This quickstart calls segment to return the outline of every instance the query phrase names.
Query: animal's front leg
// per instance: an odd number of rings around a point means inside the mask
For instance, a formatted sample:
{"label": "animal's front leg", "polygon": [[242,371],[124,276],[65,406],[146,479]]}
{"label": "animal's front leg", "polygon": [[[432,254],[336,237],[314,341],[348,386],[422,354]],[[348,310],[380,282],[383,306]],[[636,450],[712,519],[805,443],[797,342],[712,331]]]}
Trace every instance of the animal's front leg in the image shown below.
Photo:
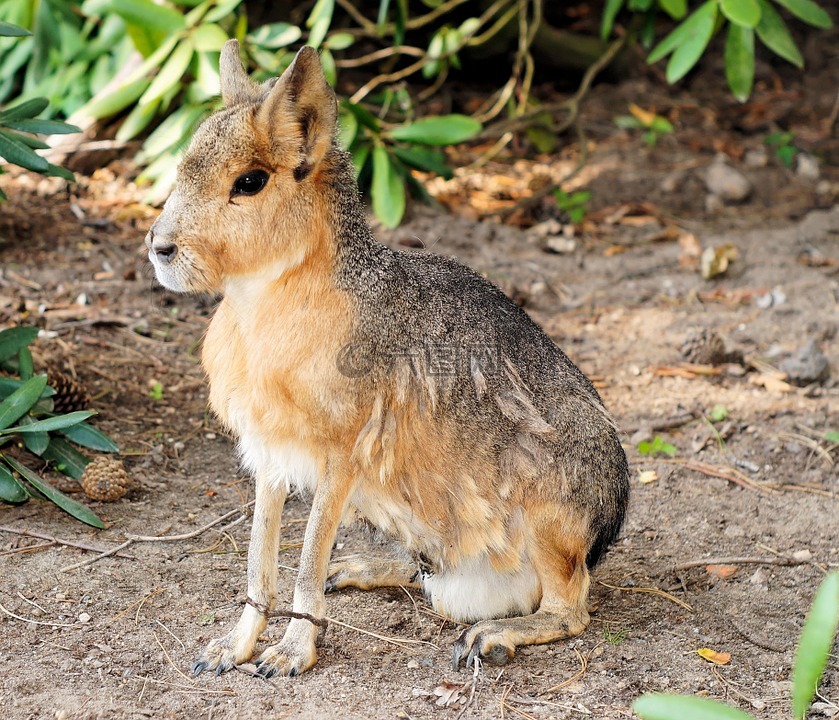
{"label": "animal's front leg", "polygon": [[[277,590],[277,561],[280,537],[282,512],[287,492],[285,486],[279,487],[265,479],[264,474],[256,474],[256,493],[252,531],[248,554],[248,597],[256,604],[269,609],[273,606]],[[197,675],[206,670],[215,670],[217,675],[251,658],[258,638],[266,626],[267,620],[264,614],[248,603],[244,609],[238,622],[227,635],[211,641],[198,659],[192,665],[192,674]]]}
{"label": "animal's front leg", "polygon": [[[351,483],[346,473],[330,473],[319,481],[306,529],[294,595],[293,612],[324,620],[326,609],[324,588],[331,551],[351,489]],[[290,623],[281,641],[265,650],[257,661],[259,672],[267,677],[277,674],[292,676],[299,674],[313,666],[317,662],[316,641],[319,627],[307,620],[294,618]]]}

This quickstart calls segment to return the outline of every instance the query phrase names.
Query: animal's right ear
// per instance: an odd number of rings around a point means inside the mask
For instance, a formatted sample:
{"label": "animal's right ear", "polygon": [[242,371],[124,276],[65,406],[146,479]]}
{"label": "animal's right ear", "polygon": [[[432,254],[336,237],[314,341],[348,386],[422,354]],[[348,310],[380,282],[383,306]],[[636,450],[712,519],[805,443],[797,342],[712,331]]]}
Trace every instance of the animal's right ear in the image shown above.
{"label": "animal's right ear", "polygon": [[219,68],[222,100],[227,107],[246,102],[258,100],[262,93],[261,88],[248,77],[239,55],[239,44],[236,39],[226,41],[221,51]]}

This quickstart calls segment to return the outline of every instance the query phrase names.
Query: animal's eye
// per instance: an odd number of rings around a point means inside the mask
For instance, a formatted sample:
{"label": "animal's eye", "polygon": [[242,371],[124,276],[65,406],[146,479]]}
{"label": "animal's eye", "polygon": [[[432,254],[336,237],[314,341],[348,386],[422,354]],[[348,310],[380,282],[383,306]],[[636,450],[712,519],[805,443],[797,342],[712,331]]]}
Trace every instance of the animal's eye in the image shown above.
{"label": "animal's eye", "polygon": [[236,178],[233,184],[231,192],[231,196],[246,195],[254,195],[260,192],[266,185],[269,177],[268,173],[262,170],[253,170],[245,173]]}

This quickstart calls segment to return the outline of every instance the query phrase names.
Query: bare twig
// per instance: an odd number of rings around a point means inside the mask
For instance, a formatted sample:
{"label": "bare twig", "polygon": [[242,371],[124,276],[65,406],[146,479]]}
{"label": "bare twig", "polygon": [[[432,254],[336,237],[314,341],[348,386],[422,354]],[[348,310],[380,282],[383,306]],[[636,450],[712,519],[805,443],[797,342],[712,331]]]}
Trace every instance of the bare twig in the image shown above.
{"label": "bare twig", "polygon": [[692,560],[674,566],[674,570],[681,570],[710,565],[734,565],[753,564],[770,565],[791,566],[811,563],[807,560],[796,560],[784,557],[767,558],[755,557],[711,557],[711,558]]}
{"label": "bare twig", "polygon": [[238,513],[242,513],[242,517],[225,527],[231,527],[234,523],[238,524],[249,516],[243,511],[252,506],[255,501],[250,501],[244,505],[221,516],[201,527],[191,532],[177,535],[161,536],[152,536],[130,535],[126,537],[136,542],[163,542],[187,540],[198,536],[215,526],[234,516]]}
{"label": "bare twig", "polygon": [[39,621],[31,618],[25,618],[10,611],[1,604],[0,605],[0,610],[11,617],[21,621],[38,625],[64,628],[77,627],[79,623],[64,624],[60,623]]}
{"label": "bare twig", "polygon": [[437,648],[435,644],[428,641],[398,638],[386,636],[367,630],[327,617],[326,620],[330,623],[377,639],[406,649],[413,645],[428,645]]}
{"label": "bare twig", "polygon": [[693,608],[687,603],[669,593],[658,588],[635,587],[615,586],[609,584],[603,581],[597,581],[602,585],[612,590],[645,593],[657,595],[665,598],[686,609],[693,613]]}
{"label": "bare twig", "polygon": [[120,551],[128,547],[134,543],[134,540],[129,540],[112,549],[74,564],[61,568],[59,572],[65,572],[83,567],[87,565],[95,563],[102,559],[115,555]]}
{"label": "bare twig", "polygon": [[[106,552],[106,549],[100,547],[63,539],[55,537],[51,535],[7,526],[0,526],[0,532],[4,532],[46,540],[52,543],[58,544],[98,553]],[[134,557],[125,553],[120,553],[119,556],[128,559],[134,559]]]}

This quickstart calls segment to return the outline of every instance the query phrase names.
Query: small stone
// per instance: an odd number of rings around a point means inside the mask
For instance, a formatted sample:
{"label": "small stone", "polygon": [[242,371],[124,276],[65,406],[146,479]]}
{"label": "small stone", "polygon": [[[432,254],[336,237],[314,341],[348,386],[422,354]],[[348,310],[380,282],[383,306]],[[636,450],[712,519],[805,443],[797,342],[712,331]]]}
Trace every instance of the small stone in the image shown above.
{"label": "small stone", "polygon": [[408,669],[419,669],[420,666],[417,660],[413,659],[412,659],[408,661],[407,666]]}
{"label": "small stone", "polygon": [[562,224],[557,220],[552,218],[537,224],[531,227],[527,234],[528,239],[541,239],[560,234],[562,231]]}
{"label": "small stone", "polygon": [[758,586],[767,586],[767,576],[765,571],[761,568],[753,573],[749,579],[750,584]]}
{"label": "small stone", "polygon": [[686,174],[684,170],[674,170],[666,175],[660,182],[660,188],[662,192],[670,194],[678,191],[682,186],[686,178]]}
{"label": "small stone", "polygon": [[84,624],[90,622],[92,618],[91,617],[88,613],[84,612],[83,612],[79,614],[78,619],[79,622]]}
{"label": "small stone", "polygon": [[743,160],[745,166],[751,168],[759,168],[766,167],[769,161],[769,155],[767,150],[763,147],[758,147],[748,150],[745,154]]}
{"label": "small stone", "polygon": [[779,369],[787,374],[789,382],[799,386],[805,386],[815,382],[823,382],[830,377],[830,366],[827,358],[819,349],[814,338],[809,338],[806,343],[791,356],[779,365]]}
{"label": "small stone", "polygon": [[577,242],[573,237],[559,236],[547,237],[544,244],[544,248],[546,251],[558,254],[571,254],[577,249]]}
{"label": "small stone", "polygon": [[818,162],[814,156],[804,153],[798,153],[796,160],[796,175],[800,178],[805,180],[816,181],[820,179],[820,170]]}
{"label": "small stone", "polygon": [[796,551],[792,554],[794,560],[804,562],[812,560],[812,553],[809,549],[805,549],[800,550]]}
{"label": "small stone", "polygon": [[709,191],[724,202],[736,203],[745,200],[752,193],[752,184],[744,174],[729,165],[723,160],[717,159],[705,170],[704,181]]}

